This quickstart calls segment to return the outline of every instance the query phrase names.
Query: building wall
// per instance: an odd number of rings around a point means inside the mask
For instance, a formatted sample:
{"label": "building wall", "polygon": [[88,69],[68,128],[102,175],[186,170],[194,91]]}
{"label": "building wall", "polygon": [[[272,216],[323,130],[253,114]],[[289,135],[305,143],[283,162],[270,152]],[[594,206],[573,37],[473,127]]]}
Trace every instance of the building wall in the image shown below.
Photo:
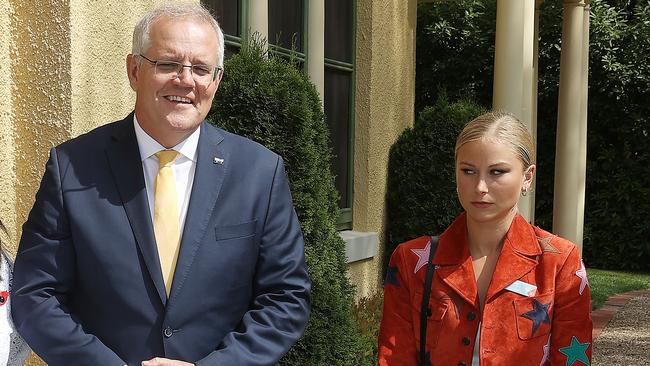
{"label": "building wall", "polygon": [[356,75],[354,165],[354,184],[353,231],[377,232],[379,239],[379,252],[374,258],[349,264],[349,277],[357,287],[357,297],[369,296],[378,290],[381,282],[386,219],[385,204],[388,155],[390,147],[405,128],[412,126],[414,118],[415,40],[417,13],[417,0],[357,0]]}

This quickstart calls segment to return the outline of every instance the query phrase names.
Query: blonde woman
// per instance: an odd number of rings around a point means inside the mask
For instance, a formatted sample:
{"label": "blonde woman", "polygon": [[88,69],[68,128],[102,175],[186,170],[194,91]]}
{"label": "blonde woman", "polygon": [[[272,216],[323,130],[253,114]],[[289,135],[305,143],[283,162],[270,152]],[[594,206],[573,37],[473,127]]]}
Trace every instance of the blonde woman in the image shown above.
{"label": "blonde woman", "polygon": [[[16,366],[22,365],[29,354],[30,350],[26,343],[19,334],[15,331],[12,320],[10,308],[11,304],[11,298],[10,289],[11,291],[12,269],[13,263],[10,256],[6,253],[2,247],[2,242],[0,238],[0,365]],[[0,231],[6,235],[7,231],[1,220],[0,223]]]}
{"label": "blonde woman", "polygon": [[523,124],[511,115],[491,112],[480,116],[468,123],[457,139],[455,166],[458,197],[464,211],[438,238],[421,237],[399,245],[392,255],[384,288],[385,302],[379,340],[379,364],[383,366],[416,365],[502,366],[589,365],[591,357],[592,323],[590,316],[590,294],[585,269],[575,244],[529,224],[517,211],[518,199],[529,193],[536,168],[534,146],[530,135]]}

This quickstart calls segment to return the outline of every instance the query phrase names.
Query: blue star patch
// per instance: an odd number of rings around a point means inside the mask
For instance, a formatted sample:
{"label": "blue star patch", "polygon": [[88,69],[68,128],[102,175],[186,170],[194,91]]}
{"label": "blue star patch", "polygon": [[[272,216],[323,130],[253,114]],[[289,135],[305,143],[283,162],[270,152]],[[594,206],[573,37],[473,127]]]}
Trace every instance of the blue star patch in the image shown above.
{"label": "blue star patch", "polygon": [[522,316],[529,319],[533,321],[532,334],[533,336],[535,333],[541,324],[541,323],[545,323],[550,324],[550,319],[548,314],[548,310],[550,305],[550,303],[545,304],[541,304],[537,299],[533,299],[533,303],[534,309],[528,312],[521,315]]}
{"label": "blue star patch", "polygon": [[384,285],[389,284],[393,285],[397,287],[400,287],[400,283],[398,277],[398,268],[395,266],[389,266],[387,270],[386,276],[384,281]]}

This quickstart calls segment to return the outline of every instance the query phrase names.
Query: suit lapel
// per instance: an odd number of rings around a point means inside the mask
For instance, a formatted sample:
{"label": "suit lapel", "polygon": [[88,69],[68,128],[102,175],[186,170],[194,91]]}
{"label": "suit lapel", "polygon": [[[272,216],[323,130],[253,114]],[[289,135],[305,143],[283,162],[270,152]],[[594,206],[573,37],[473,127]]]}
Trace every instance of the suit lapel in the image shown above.
{"label": "suit lapel", "polygon": [[157,247],[156,245],[148,202],[141,159],[133,125],[133,113],[129,117],[115,125],[113,136],[113,144],[106,151],[110,167],[120,196],[139,249],[152,280],[163,304],[166,304],[166,293],[161,271]]}
{"label": "suit lapel", "polygon": [[170,299],[174,297],[180,292],[194,260],[202,239],[206,234],[206,230],[216,205],[216,201],[226,173],[230,165],[229,152],[224,149],[222,142],[223,136],[219,131],[203,122],[201,126],[201,132],[197,149],[197,163],[182,237],[181,244],[170,295]]}

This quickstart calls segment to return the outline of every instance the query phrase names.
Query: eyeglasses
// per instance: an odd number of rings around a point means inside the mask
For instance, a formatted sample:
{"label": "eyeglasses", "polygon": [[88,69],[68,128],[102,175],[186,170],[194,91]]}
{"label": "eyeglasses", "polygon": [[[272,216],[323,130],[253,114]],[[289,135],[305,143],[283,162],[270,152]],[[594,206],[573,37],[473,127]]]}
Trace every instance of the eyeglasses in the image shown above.
{"label": "eyeglasses", "polygon": [[218,72],[223,68],[220,66],[213,66],[202,64],[184,65],[178,62],[166,60],[152,60],[141,54],[139,56],[150,63],[154,65],[155,74],[170,79],[175,79],[179,77],[185,68],[189,68],[195,82],[203,84],[208,84],[216,79]]}

